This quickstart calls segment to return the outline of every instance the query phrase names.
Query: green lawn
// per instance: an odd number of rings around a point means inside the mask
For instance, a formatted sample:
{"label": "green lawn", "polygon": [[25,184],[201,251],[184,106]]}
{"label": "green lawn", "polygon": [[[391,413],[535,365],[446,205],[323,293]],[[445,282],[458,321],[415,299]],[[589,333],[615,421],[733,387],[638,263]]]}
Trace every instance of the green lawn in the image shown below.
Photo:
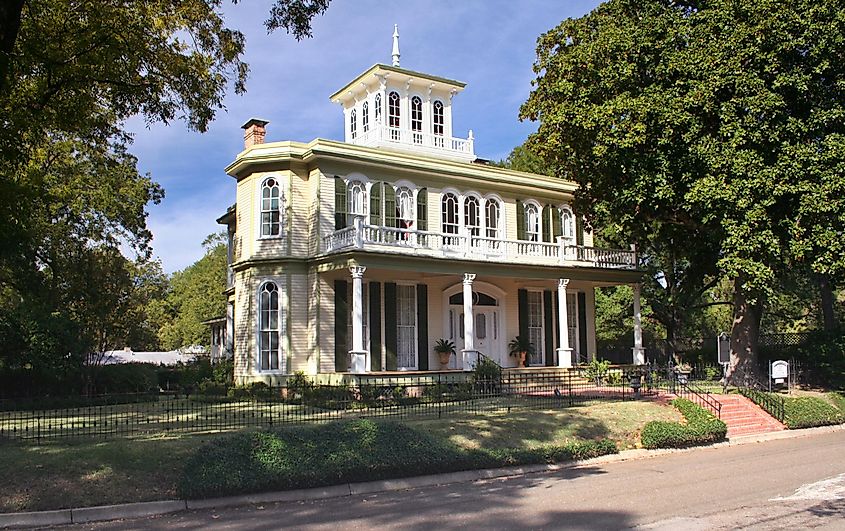
{"label": "green lawn", "polygon": [[[200,445],[222,434],[119,438],[103,441],[54,442],[38,444],[9,441],[0,443],[0,494],[0,512],[26,511],[156,500],[176,497],[176,486],[182,473],[183,461]],[[550,410],[513,409],[474,414],[454,413],[440,420],[404,420],[404,422],[464,448],[530,448],[573,441],[608,438],[617,441],[620,449],[638,446],[640,429],[650,420],[680,420],[677,410],[645,401],[612,402],[598,401],[584,405]]]}

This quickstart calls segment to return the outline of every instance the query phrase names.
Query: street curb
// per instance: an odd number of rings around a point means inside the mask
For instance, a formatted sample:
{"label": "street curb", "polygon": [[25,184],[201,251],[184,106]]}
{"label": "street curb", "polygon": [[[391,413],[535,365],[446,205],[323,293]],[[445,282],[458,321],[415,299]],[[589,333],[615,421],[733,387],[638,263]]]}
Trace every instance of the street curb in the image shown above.
{"label": "street curb", "polygon": [[736,437],[710,445],[678,449],[634,449],[589,459],[555,464],[544,464],[452,472],[442,474],[343,484],[333,486],[243,495],[197,500],[169,500],[35,512],[0,513],[0,528],[38,527],[155,516],[186,510],[196,510],[265,503],[307,501],[403,490],[424,487],[521,476],[588,466],[657,457],[663,455],[696,451],[845,431],[845,424],[839,425],[791,430]]}

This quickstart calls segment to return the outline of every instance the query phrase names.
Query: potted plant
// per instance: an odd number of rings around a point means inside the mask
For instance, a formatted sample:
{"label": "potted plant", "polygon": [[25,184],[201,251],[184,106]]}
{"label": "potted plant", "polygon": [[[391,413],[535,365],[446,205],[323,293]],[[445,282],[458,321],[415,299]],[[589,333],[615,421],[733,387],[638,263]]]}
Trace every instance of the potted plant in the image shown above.
{"label": "potted plant", "polygon": [[509,342],[509,354],[518,359],[518,367],[527,367],[526,358],[535,353],[535,348],[532,342],[526,337],[518,335]]}
{"label": "potted plant", "polygon": [[438,355],[441,369],[447,369],[452,355],[455,354],[455,343],[442,337],[435,342],[434,350]]}
{"label": "potted plant", "polygon": [[674,370],[677,375],[678,382],[683,384],[688,382],[689,378],[693,370],[691,365],[687,362],[682,362],[674,367]]}

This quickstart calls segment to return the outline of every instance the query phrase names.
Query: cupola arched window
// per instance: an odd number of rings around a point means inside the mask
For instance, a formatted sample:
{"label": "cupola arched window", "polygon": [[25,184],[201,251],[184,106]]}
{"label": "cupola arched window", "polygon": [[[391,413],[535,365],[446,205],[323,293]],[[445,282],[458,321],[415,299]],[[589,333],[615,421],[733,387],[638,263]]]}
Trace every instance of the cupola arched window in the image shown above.
{"label": "cupola arched window", "polygon": [[366,134],[369,130],[369,104],[366,100],[362,105],[362,132]]}
{"label": "cupola arched window", "polygon": [[357,181],[350,181],[347,186],[347,200],[348,226],[352,226],[354,222],[354,218],[358,216],[364,216],[366,213],[366,189],[364,183]]}
{"label": "cupola arched window", "polygon": [[381,124],[382,118],[382,97],[380,93],[376,93],[374,100],[374,117],[376,125]]}
{"label": "cupola arched window", "polygon": [[414,96],[411,100],[411,124],[413,143],[422,144],[422,124],[423,120],[422,101],[419,96]]}
{"label": "cupola arched window", "polygon": [[433,134],[435,135],[434,142],[437,147],[443,147],[444,143],[443,137],[445,133],[445,127],[444,106],[441,101],[438,100],[433,103]]}
{"label": "cupola arched window", "polygon": [[400,97],[398,93],[393,91],[388,94],[388,125],[390,129],[390,136],[391,140],[398,141],[400,138]]}
{"label": "cupola arched window", "polygon": [[280,236],[281,232],[281,218],[282,198],[281,189],[278,180],[274,178],[268,178],[262,183],[261,196],[261,230],[260,235],[264,237]]}
{"label": "cupola arched window", "polygon": [[276,370],[280,369],[280,327],[282,320],[280,314],[280,293],[277,285],[272,282],[264,282],[259,291],[259,357],[260,371]]}
{"label": "cupola arched window", "polygon": [[357,135],[357,113],[356,109],[352,109],[350,113],[350,131],[351,139],[355,139]]}

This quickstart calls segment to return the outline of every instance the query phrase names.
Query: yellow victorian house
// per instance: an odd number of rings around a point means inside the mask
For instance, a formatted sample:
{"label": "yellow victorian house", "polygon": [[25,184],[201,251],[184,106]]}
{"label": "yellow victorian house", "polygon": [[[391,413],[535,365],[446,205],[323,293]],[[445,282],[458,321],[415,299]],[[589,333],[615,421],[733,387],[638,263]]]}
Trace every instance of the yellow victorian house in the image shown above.
{"label": "yellow victorian house", "polygon": [[[228,349],[234,354],[236,382],[264,381],[273,385],[298,370],[330,382],[337,374],[443,370],[433,349],[438,338],[453,341],[456,347],[447,369],[470,370],[482,355],[505,367],[515,367],[519,360],[509,355],[508,343],[517,336],[528,338],[535,348],[527,366],[569,367],[595,354],[595,287],[638,283],[641,275],[635,251],[599,249],[569,206],[576,185],[568,181],[495,167],[476,157],[472,131],[463,139],[452,130],[454,102],[465,83],[399,67],[398,33],[394,32],[393,63],[374,65],[329,98],[343,108],[345,141],[318,139],[307,142],[265,142],[265,120],[251,119],[244,124],[245,148],[225,170],[237,181],[237,201],[218,221],[228,227],[230,266],[227,321]],[[635,288],[634,364],[644,362],[639,320],[638,292]]]}

